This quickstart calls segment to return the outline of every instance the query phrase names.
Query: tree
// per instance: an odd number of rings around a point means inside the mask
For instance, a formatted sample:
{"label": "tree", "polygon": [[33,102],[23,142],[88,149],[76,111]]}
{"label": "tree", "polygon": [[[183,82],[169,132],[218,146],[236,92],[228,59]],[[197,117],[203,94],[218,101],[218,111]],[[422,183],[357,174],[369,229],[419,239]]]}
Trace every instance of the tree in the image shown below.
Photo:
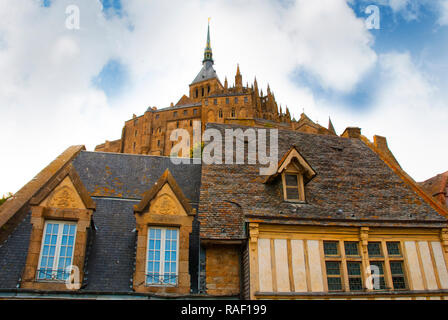
{"label": "tree", "polygon": [[12,193],[8,193],[8,194],[2,196],[4,197],[0,198],[0,206],[10,198],[14,195]]}

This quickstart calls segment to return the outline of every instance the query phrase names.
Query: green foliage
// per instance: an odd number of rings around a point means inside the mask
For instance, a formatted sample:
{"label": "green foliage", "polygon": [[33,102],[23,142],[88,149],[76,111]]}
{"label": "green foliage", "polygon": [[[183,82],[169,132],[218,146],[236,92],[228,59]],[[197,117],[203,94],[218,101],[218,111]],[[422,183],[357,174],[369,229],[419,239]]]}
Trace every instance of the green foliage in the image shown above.
{"label": "green foliage", "polygon": [[10,198],[14,195],[12,193],[8,193],[8,194],[2,196],[4,197],[0,198],[0,206]]}

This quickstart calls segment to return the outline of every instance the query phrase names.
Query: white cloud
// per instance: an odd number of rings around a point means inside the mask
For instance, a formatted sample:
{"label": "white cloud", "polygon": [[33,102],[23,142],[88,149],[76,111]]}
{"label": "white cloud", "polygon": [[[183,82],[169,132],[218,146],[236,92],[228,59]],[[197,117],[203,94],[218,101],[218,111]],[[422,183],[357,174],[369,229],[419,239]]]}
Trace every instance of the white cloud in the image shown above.
{"label": "white cloud", "polygon": [[[325,106],[322,111],[330,113],[334,110],[339,110],[332,113],[333,123],[342,130],[347,126],[358,126],[362,128],[362,133],[373,141],[373,135],[387,136],[389,147],[405,171],[418,181],[422,181],[447,170],[446,158],[446,151],[441,144],[447,135],[448,107],[446,102],[448,98],[446,93],[441,91],[430,76],[421,71],[412,60],[409,53],[392,52],[387,54],[380,55],[378,60],[379,76],[375,81],[378,85],[371,108],[368,112],[356,115],[341,111],[343,109],[335,106],[330,100],[321,103]],[[321,118],[325,117],[324,113]]]}
{"label": "white cloud", "polygon": [[[53,1],[50,8],[40,7],[38,1],[0,1],[0,113],[3,119],[0,132],[3,141],[0,165],[3,169],[0,181],[0,194],[10,191],[15,192],[66,148],[74,144],[85,144],[89,150],[106,139],[112,140],[120,137],[122,124],[134,114],[142,114],[148,106],[166,107],[188,92],[188,85],[199,71],[205,42],[207,17],[212,16],[211,31],[216,69],[222,81],[226,75],[231,84],[239,62],[244,82],[252,82],[256,75],[260,86],[266,88],[268,81],[282,107],[287,104],[295,116],[299,116],[303,106],[311,117],[326,122],[330,113],[336,127],[340,130],[345,126],[360,124],[365,130],[387,135],[393,146],[401,146],[404,133],[414,130],[415,120],[421,117],[415,106],[412,113],[403,115],[407,120],[399,123],[403,131],[394,130],[394,126],[385,124],[393,121],[382,117],[369,121],[357,115],[330,108],[332,103],[321,104],[307,87],[299,87],[291,82],[290,75],[294,69],[299,68],[314,76],[323,87],[338,92],[349,93],[373,66],[379,64],[392,74],[403,72],[399,78],[390,78],[391,88],[406,89],[402,82],[416,73],[406,73],[409,65],[404,62],[402,69],[395,69],[395,64],[404,59],[381,58],[379,63],[371,45],[372,39],[362,20],[358,19],[343,0],[308,1],[299,0],[284,7],[271,0],[219,1],[150,1],[130,0],[122,1],[124,15],[122,19],[115,17],[105,19],[98,1],[86,0],[77,1],[80,9],[80,30],[65,29],[65,7],[73,2],[67,0]],[[129,82],[127,91],[113,100],[108,99],[102,91],[92,86],[91,81],[110,59],[118,59],[127,67]],[[379,97],[378,108],[383,108],[389,100],[404,107],[403,96],[392,95],[396,91],[384,89]],[[412,174],[421,175],[429,173],[409,159],[404,146],[399,153],[399,159],[406,163]],[[422,94],[414,101],[432,101],[435,94],[431,86],[424,87]],[[436,125],[425,129],[420,137],[432,137],[440,132],[440,121],[436,118]],[[408,95],[418,92],[420,81],[417,77]],[[436,154],[434,149],[425,149],[427,153]]]}
{"label": "white cloud", "polygon": [[448,25],[448,0],[439,0],[439,9],[440,15],[438,20],[438,24],[442,26],[444,26]]}

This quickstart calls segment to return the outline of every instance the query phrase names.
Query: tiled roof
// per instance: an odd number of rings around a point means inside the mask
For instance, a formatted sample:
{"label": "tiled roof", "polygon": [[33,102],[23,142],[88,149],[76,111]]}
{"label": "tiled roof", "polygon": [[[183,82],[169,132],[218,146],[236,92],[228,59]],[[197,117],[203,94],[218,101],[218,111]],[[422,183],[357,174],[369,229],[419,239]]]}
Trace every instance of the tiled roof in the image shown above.
{"label": "tiled roof", "polygon": [[[446,225],[446,219],[440,215],[419,196],[379,158],[377,154],[359,139],[351,139],[334,136],[310,134],[286,130],[279,130],[279,158],[294,145],[318,175],[306,185],[306,204],[294,204],[283,201],[281,178],[270,184],[263,183],[265,177],[259,175],[259,165],[202,165],[202,183],[198,215],[201,223],[201,237],[215,239],[233,239],[245,237],[241,223],[249,217],[282,223],[300,223],[326,225],[333,224],[357,226],[362,225],[405,226],[437,226]],[[223,137],[225,128],[247,128],[243,126],[214,124],[210,123],[206,127],[221,130]]]}
{"label": "tiled roof", "polygon": [[439,174],[423,182],[419,183],[422,187],[426,191],[431,195],[434,196],[441,193],[445,193],[446,191],[447,186],[448,182],[448,171],[441,174]]}
{"label": "tiled roof", "polygon": [[200,176],[201,168],[201,164],[172,164],[170,157],[137,155],[113,153],[93,152],[82,151],[73,163],[83,183],[91,196],[115,197],[140,200],[145,192],[149,190],[160,177],[168,168],[185,195],[190,202],[195,203],[199,201]]}

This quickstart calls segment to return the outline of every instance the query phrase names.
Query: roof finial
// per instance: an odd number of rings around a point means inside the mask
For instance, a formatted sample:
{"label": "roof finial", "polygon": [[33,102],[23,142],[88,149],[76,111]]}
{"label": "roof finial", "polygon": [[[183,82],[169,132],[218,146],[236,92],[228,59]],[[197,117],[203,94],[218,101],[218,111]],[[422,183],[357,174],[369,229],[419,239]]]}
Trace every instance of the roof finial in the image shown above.
{"label": "roof finial", "polygon": [[210,37],[210,25],[209,27],[210,19],[211,19],[209,16],[208,21],[207,40],[206,46],[204,52],[204,56],[203,63],[210,61],[213,65],[214,63],[212,56],[212,53]]}

